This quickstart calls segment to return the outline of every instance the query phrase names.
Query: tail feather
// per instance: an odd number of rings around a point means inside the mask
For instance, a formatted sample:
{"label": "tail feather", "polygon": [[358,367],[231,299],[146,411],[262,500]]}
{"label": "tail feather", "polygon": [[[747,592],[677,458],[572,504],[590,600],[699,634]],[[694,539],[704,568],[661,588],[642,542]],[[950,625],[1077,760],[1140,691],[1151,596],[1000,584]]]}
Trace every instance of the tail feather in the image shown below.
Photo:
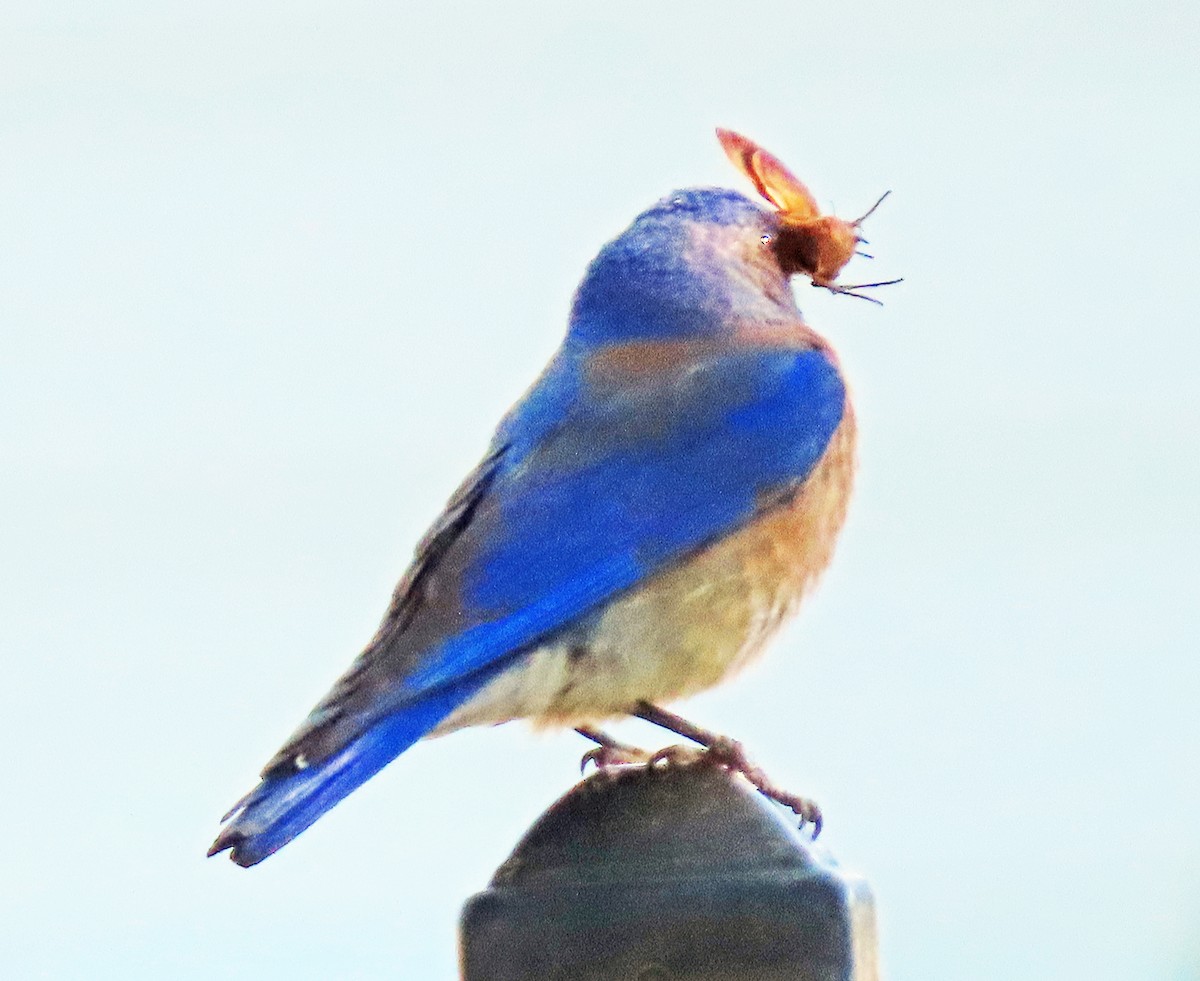
{"label": "tail feather", "polygon": [[318,818],[427,733],[481,687],[482,681],[471,680],[431,694],[380,721],[329,758],[292,772],[265,776],[256,788],[239,801],[222,820],[229,822],[208,851],[209,857],[229,849],[232,861],[247,868],[270,856],[314,823]]}

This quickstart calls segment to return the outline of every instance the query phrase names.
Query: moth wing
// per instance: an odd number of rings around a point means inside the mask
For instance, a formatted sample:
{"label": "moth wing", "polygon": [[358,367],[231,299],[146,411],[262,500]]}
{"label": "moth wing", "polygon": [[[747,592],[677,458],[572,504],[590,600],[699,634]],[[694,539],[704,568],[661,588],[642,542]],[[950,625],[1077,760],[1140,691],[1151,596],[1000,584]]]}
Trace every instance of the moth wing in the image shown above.
{"label": "moth wing", "polygon": [[716,134],[729,159],[751,180],[759,194],[781,211],[793,217],[804,219],[819,216],[820,212],[816,201],[806,186],[775,156],[751,140],[732,131],[718,128]]}

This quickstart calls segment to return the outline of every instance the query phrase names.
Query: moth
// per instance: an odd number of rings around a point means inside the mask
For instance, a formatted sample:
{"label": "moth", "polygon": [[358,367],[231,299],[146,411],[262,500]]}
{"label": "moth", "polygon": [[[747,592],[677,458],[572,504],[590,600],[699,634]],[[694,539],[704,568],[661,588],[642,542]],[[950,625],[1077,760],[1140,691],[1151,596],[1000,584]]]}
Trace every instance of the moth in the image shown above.
{"label": "moth", "polygon": [[814,286],[826,288],[832,292],[862,298],[878,304],[879,300],[858,291],[900,283],[901,279],[849,285],[838,284],[836,280],[842,269],[855,254],[870,256],[858,250],[858,246],[867,242],[859,233],[860,226],[891,193],[886,191],[859,219],[849,221],[830,215],[823,215],[812,193],[779,159],[751,140],[732,131],[718,128],[717,136],[728,157],[751,181],[760,195],[779,210],[779,231],[769,243],[787,274],[802,273],[810,277]]}

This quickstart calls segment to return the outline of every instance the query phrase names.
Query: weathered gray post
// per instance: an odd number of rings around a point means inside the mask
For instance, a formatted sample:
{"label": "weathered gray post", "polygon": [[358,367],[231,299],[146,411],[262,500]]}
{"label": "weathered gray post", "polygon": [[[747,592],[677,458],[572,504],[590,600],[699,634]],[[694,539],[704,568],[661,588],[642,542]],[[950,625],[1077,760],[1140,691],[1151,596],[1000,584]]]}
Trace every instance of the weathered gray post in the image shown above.
{"label": "weathered gray post", "polygon": [[612,767],[578,784],[541,817],[496,872],[488,888],[467,901],[461,923],[462,981],[668,981],[878,981],[874,902],[864,881],[842,871],[774,806],[737,777],[705,764],[656,768]]}

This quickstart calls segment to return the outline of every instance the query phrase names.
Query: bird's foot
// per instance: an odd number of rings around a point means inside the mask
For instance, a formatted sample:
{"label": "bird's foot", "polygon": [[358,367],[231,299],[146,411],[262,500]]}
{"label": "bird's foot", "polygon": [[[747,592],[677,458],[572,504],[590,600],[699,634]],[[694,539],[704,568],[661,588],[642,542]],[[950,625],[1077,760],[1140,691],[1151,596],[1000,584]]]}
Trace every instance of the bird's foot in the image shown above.
{"label": "bird's foot", "polygon": [[695,749],[685,746],[671,746],[651,756],[651,762],[698,762],[711,764],[742,775],[763,795],[792,810],[800,820],[802,826],[811,824],[814,839],[820,834],[824,822],[820,808],[813,800],[792,793],[775,784],[764,771],[749,759],[741,743],[728,737],[697,726],[682,717],[646,702],[640,702],[633,713],[639,717],[683,736],[704,749]]}
{"label": "bird's foot", "polygon": [[594,765],[598,771],[614,766],[631,765],[646,765],[653,762],[652,756],[649,752],[633,746],[624,746],[617,747],[604,745],[595,747],[581,756],[580,766],[581,772],[585,772],[589,763]]}
{"label": "bird's foot", "polygon": [[811,824],[813,837],[819,836],[823,825],[823,817],[819,805],[811,799],[792,793],[776,784],[762,769],[750,760],[740,742],[725,736],[718,736],[700,753],[701,761],[742,775],[763,795],[792,810],[800,820],[801,827]]}
{"label": "bird's foot", "polygon": [[651,753],[641,748],[620,742],[602,731],[585,727],[581,727],[575,730],[598,745],[583,755],[580,762],[581,773],[585,772],[589,763],[594,765],[598,771],[614,766],[627,765],[648,765],[654,760]]}

